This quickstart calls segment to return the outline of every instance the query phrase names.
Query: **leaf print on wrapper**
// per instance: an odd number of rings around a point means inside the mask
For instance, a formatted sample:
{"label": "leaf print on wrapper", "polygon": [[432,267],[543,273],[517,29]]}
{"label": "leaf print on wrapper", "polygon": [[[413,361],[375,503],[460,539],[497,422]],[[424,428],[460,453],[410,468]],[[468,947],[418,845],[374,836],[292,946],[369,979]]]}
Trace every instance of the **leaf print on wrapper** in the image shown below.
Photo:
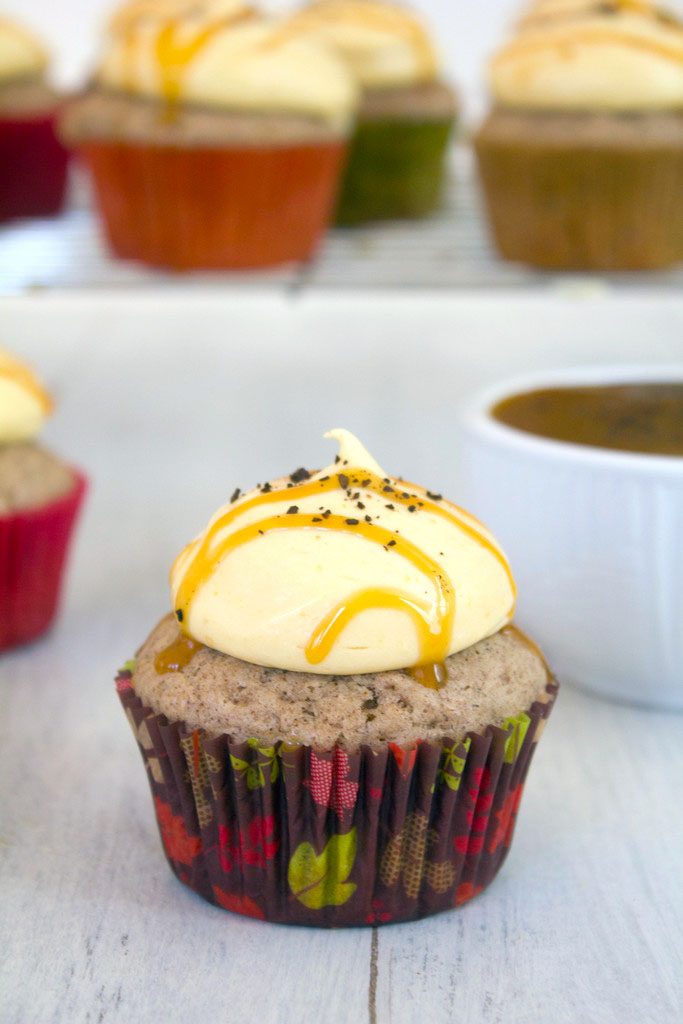
{"label": "leaf print on wrapper", "polygon": [[168,856],[171,860],[184,865],[189,866],[202,849],[202,843],[200,838],[189,835],[182,817],[173,814],[170,806],[155,796],[154,802],[158,822],[164,847]]}
{"label": "leaf print on wrapper", "polygon": [[444,783],[451,791],[457,791],[460,786],[468,752],[471,745],[471,740],[468,736],[462,743],[458,742],[454,743],[452,747],[443,747],[442,760],[437,777],[439,782]]}
{"label": "leaf print on wrapper", "polygon": [[267,817],[255,817],[250,823],[246,831],[239,830],[233,840],[233,831],[227,826],[219,825],[218,831],[220,864],[223,871],[228,872],[238,863],[265,869],[267,862],[275,857],[280,841],[274,838],[275,828],[275,817],[271,815]]}
{"label": "leaf print on wrapper", "polygon": [[405,893],[411,899],[416,899],[424,879],[437,894],[445,893],[455,881],[455,870],[451,861],[435,862],[427,860],[427,851],[437,838],[436,830],[428,828],[428,821],[426,816],[418,811],[407,816],[405,825],[401,831],[390,839],[381,861],[380,874],[383,884],[392,887],[401,879]]}
{"label": "leaf print on wrapper", "polygon": [[497,821],[494,834],[489,845],[489,853],[494,854],[501,843],[507,848],[511,845],[517,815],[523,791],[523,784],[520,783],[516,788],[508,792],[502,806],[493,813]]}
{"label": "leaf print on wrapper", "polygon": [[518,715],[506,718],[503,723],[503,728],[512,730],[506,741],[504,757],[505,763],[513,763],[518,755],[520,751],[527,733],[531,720],[529,716],[524,711]]}
{"label": "leaf print on wrapper", "polygon": [[264,787],[266,783],[266,777],[264,769],[268,771],[270,784],[274,784],[279,776],[280,772],[276,747],[272,746],[259,746],[257,739],[249,739],[248,746],[252,752],[253,760],[249,761],[230,754],[231,765],[236,774],[241,775],[245,780],[249,791]]}
{"label": "leaf print on wrapper", "polygon": [[245,895],[232,894],[224,891],[219,887],[213,885],[213,892],[216,902],[222,907],[232,912],[244,915],[260,920],[265,920],[265,915],[262,909],[249,897]]}
{"label": "leaf print on wrapper", "polygon": [[314,802],[319,805],[333,809],[341,821],[355,806],[358,790],[358,783],[349,780],[350,760],[345,751],[336,748],[332,759],[328,760],[317,756],[313,750],[310,754],[310,779],[304,780],[304,786],[309,789]]}
{"label": "leaf print on wrapper", "polygon": [[457,907],[461,906],[478,895],[483,890],[484,886],[482,885],[476,885],[471,882],[464,882],[459,885],[456,891],[455,898],[455,906]]}
{"label": "leaf print on wrapper", "polygon": [[346,881],[355,863],[357,847],[357,831],[355,826],[349,833],[332,836],[319,855],[310,843],[306,842],[299,845],[290,860],[288,871],[288,880],[291,891],[297,900],[310,909],[319,910],[329,906],[341,906],[351,898],[357,889],[357,884]]}

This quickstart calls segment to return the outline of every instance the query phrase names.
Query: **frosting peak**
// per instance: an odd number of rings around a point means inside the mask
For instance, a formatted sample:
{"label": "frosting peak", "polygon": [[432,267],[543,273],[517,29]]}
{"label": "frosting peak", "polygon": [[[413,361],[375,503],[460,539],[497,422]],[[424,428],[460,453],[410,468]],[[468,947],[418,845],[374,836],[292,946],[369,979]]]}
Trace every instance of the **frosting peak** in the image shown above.
{"label": "frosting peak", "polygon": [[517,34],[492,60],[490,73],[491,91],[500,104],[534,109],[630,111],[683,108],[683,26],[660,5],[639,0],[609,0],[605,2],[582,0],[537,0],[521,20]]}
{"label": "frosting peak", "polygon": [[238,491],[212,518],[205,531],[182,552],[170,572],[173,607],[186,635],[217,650],[249,662],[287,670],[346,675],[441,664],[446,657],[481,640],[511,621],[516,592],[508,564],[495,539],[474,517],[425,489],[388,476],[355,436],[342,429],[325,435],[339,442],[339,454],[334,464],[312,475],[303,470],[243,494]]}
{"label": "frosting peak", "polygon": [[296,113],[346,125],[351,118],[357,102],[357,89],[342,60],[318,43],[284,29],[281,22],[263,17],[242,0],[136,0],[126,5],[113,17],[97,77],[104,87],[174,103],[187,103],[239,111]]}
{"label": "frosting peak", "polygon": [[47,54],[42,45],[30,31],[4,17],[0,17],[0,81],[15,78],[40,74],[45,70],[48,62]]}
{"label": "frosting peak", "polygon": [[314,36],[333,48],[342,56],[361,85],[366,88],[387,88],[414,85],[435,79],[438,75],[439,63],[437,53],[426,28],[418,16],[407,8],[385,0],[316,0],[293,16],[289,23],[293,28]]}
{"label": "frosting peak", "polygon": [[52,408],[52,402],[49,396],[30,369],[3,349],[0,349],[0,443],[11,443],[33,440],[39,433]]}

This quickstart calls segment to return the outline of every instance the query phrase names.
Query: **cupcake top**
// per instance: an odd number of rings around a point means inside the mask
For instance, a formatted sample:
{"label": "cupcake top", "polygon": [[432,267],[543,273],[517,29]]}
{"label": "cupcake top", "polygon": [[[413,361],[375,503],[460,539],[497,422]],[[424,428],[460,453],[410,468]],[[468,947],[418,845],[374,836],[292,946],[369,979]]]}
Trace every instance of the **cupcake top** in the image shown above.
{"label": "cupcake top", "polygon": [[48,63],[48,56],[42,45],[34,35],[23,27],[4,17],[0,17],[0,83],[16,78],[32,77],[42,75]]}
{"label": "cupcake top", "polygon": [[273,743],[282,740],[328,750],[336,746],[355,751],[362,745],[377,747],[389,741],[403,746],[445,738],[460,739],[469,731],[483,732],[488,724],[499,724],[542,700],[551,677],[543,656],[531,641],[512,625],[449,658],[445,662],[446,677],[438,688],[419,684],[410,673],[402,670],[354,675],[324,675],[267,668],[245,662],[189,642],[179,634],[177,622],[169,615],[156,626],[137,654],[133,682],[136,695],[147,707],[173,721],[182,721],[190,729],[201,728],[214,735],[227,734],[239,742],[254,737]]}
{"label": "cupcake top", "polygon": [[105,87],[139,96],[162,100],[170,104],[191,104],[213,108],[253,112],[279,111],[317,117],[330,122],[349,121],[357,103],[356,87],[342,60],[315,41],[303,38],[303,33],[285,31],[281,23],[259,15],[251,6],[238,0],[137,0],[124,6],[113,18],[96,78]]}
{"label": "cupcake top", "polygon": [[434,81],[439,75],[439,62],[436,50],[425,26],[418,16],[408,9],[393,3],[376,0],[315,0],[291,18],[289,24],[293,31],[301,31],[320,39],[340,53],[364,89],[379,89],[409,86]]}
{"label": "cupcake top", "polygon": [[538,0],[521,20],[517,34],[493,59],[490,69],[491,92],[499,105],[532,109],[628,111],[677,109],[683,107],[683,25],[658,5],[630,0],[610,0],[606,2],[580,2],[576,0]]}
{"label": "cupcake top", "polygon": [[508,562],[494,538],[473,516],[428,490],[388,475],[353,435],[341,429],[326,434],[340,444],[336,462],[312,474],[303,469],[243,494],[237,489],[229,502],[215,513],[205,530],[180,554],[171,571],[172,608],[186,638],[248,663],[296,672],[349,675],[411,668],[420,681],[445,679],[444,660],[500,630],[513,616],[516,592]]}
{"label": "cupcake top", "polygon": [[29,367],[25,365],[5,350],[0,349],[0,445],[33,440],[38,436],[46,419],[52,411],[52,400]]}

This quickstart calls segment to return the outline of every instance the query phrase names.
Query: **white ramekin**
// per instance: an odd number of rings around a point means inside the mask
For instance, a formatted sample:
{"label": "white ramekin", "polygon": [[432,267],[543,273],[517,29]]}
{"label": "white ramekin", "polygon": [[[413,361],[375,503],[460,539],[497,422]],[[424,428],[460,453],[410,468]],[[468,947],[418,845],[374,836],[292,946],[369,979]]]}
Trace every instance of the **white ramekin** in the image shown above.
{"label": "white ramekin", "polygon": [[466,411],[463,422],[462,503],[491,528],[509,554],[519,588],[518,620],[544,648],[559,677],[607,696],[652,707],[683,709],[683,458],[620,452],[550,440],[513,429],[493,419],[490,410],[501,398],[536,388],[588,384],[614,384],[638,381],[683,381],[683,365],[606,367],[544,372],[508,380],[479,394]]}

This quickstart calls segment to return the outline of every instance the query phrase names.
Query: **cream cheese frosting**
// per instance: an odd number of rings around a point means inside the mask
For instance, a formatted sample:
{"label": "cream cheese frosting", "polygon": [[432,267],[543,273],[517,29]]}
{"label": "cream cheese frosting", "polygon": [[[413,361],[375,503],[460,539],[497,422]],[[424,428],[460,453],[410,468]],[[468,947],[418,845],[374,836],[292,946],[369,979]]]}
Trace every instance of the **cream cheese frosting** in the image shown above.
{"label": "cream cheese frosting", "polygon": [[43,73],[48,62],[47,54],[43,47],[33,34],[21,26],[4,17],[0,17],[0,82],[8,79],[32,76]]}
{"label": "cream cheese frosting", "polygon": [[290,18],[291,29],[309,33],[335,49],[344,59],[363,88],[372,89],[408,86],[435,80],[439,72],[439,59],[426,27],[415,13],[396,4],[374,0],[316,0]]}
{"label": "cream cheese frosting", "polygon": [[0,444],[11,443],[33,440],[39,433],[52,408],[51,399],[30,369],[5,350],[0,349]]}
{"label": "cream cheese frosting", "polygon": [[126,6],[113,17],[96,78],[102,86],[150,98],[250,112],[279,111],[318,117],[331,122],[348,123],[357,105],[357,87],[342,60],[322,45],[284,28],[281,22],[258,15],[250,6],[237,0],[140,0]]}
{"label": "cream cheese frosting", "polygon": [[186,637],[247,662],[293,671],[347,675],[442,664],[445,658],[495,633],[512,619],[516,593],[509,565],[494,537],[473,516],[424,488],[388,476],[358,440],[346,430],[334,430],[325,435],[340,444],[337,462],[311,475],[304,470],[241,495],[236,491],[230,502],[217,511],[205,530],[179,556],[170,572],[173,608]]}
{"label": "cream cheese frosting", "polygon": [[516,36],[493,58],[490,69],[490,84],[493,97],[501,105],[535,109],[622,111],[664,110],[683,108],[683,25],[657,5],[625,0],[603,3],[581,3],[568,0],[542,0],[528,10]]}

